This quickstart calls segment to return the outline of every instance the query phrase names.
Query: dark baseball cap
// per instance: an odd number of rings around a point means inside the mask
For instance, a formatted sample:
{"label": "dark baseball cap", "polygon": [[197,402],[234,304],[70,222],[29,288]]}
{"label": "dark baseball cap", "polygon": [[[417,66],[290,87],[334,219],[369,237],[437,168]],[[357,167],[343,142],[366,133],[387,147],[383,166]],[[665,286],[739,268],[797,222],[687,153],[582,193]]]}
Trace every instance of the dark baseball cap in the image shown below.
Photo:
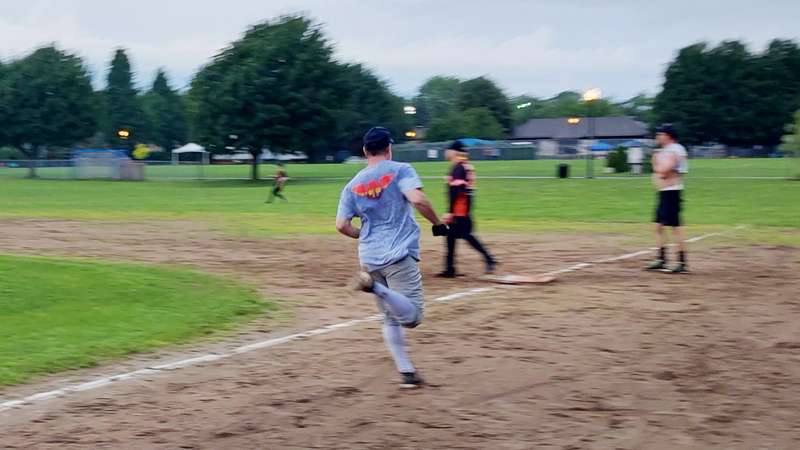
{"label": "dark baseball cap", "polygon": [[656,128],[656,133],[662,133],[666,134],[672,138],[673,140],[677,140],[678,135],[673,125],[669,123],[666,123]]}
{"label": "dark baseball cap", "polygon": [[460,140],[456,140],[451,144],[450,149],[460,152],[465,152],[467,151],[466,147],[462,141]]}
{"label": "dark baseball cap", "polygon": [[363,138],[363,146],[369,151],[375,151],[384,149],[394,142],[388,129],[384,127],[374,127],[367,131]]}

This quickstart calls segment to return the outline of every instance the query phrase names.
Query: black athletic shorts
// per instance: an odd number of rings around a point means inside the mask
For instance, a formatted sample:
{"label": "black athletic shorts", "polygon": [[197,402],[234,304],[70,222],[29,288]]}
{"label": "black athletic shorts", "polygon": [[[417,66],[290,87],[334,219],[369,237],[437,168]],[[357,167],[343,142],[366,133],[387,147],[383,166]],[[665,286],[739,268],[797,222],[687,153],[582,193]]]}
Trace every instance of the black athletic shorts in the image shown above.
{"label": "black athletic shorts", "polygon": [[670,226],[674,227],[682,225],[681,217],[682,203],[682,190],[668,190],[666,191],[659,191],[658,196],[658,204],[655,215],[655,222],[666,226]]}

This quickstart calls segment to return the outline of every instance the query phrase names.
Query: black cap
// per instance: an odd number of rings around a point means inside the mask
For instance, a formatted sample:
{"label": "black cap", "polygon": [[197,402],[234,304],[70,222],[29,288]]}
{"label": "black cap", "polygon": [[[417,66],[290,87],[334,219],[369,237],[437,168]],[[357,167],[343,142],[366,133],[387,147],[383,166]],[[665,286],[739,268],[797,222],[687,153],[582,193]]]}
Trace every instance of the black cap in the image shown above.
{"label": "black cap", "polygon": [[363,136],[363,146],[369,151],[375,151],[382,150],[388,147],[389,145],[394,143],[389,130],[384,127],[373,127]]}
{"label": "black cap", "polygon": [[662,133],[666,134],[672,138],[673,140],[677,140],[678,136],[676,131],[673,125],[669,123],[666,123],[656,128],[656,133]]}
{"label": "black cap", "polygon": [[466,147],[462,141],[460,140],[456,140],[451,144],[450,149],[460,152],[466,152]]}

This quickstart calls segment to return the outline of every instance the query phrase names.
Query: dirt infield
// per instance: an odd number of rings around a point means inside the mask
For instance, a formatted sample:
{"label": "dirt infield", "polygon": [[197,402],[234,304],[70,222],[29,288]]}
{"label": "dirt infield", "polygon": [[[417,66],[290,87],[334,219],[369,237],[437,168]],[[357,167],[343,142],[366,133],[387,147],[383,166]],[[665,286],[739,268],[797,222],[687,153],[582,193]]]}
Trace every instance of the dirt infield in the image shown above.
{"label": "dirt infield", "polygon": [[[734,239],[694,245],[690,255],[693,274],[682,276],[642,272],[642,259],[603,264],[566,276],[554,285],[500,289],[456,302],[429,305],[423,326],[408,333],[414,360],[431,386],[413,393],[398,391],[391,361],[383,347],[378,322],[209,363],[157,374],[0,413],[0,448],[171,448],[489,448],[496,449],[563,448],[719,448],[800,448],[800,294],[798,250],[790,247],[738,246]],[[147,362],[262,338],[278,330],[302,330],[376,313],[369,296],[352,296],[342,286],[356,265],[354,243],[334,236],[271,240],[243,239],[219,235],[193,225],[174,223],[108,224],[30,220],[0,220],[0,252],[97,257],[189,266],[258,284],[265,296],[283,299],[293,316],[265,319],[232,336],[131,359],[95,370],[75,372],[0,392],[1,398],[14,398],[124,368],[146,367]],[[558,236],[490,235],[486,240],[511,272],[538,273],[601,257],[614,256],[640,249],[619,237],[582,235]],[[432,278],[441,261],[441,243],[426,239],[423,256],[428,297],[481,286],[467,278],[445,281]],[[479,260],[464,248],[464,271],[478,274]]]}

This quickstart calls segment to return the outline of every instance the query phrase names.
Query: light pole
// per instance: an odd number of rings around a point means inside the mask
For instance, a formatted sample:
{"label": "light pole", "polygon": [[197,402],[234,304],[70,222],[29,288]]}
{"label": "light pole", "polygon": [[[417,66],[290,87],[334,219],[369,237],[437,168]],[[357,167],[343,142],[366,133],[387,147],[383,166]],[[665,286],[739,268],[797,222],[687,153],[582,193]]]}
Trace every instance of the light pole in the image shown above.
{"label": "light pole", "polygon": [[598,88],[593,88],[584,92],[583,97],[587,110],[587,124],[589,145],[587,149],[587,165],[586,178],[593,179],[593,155],[591,145],[595,138],[596,131],[595,130],[595,121],[591,111],[591,104],[596,101],[602,98],[602,91]]}

